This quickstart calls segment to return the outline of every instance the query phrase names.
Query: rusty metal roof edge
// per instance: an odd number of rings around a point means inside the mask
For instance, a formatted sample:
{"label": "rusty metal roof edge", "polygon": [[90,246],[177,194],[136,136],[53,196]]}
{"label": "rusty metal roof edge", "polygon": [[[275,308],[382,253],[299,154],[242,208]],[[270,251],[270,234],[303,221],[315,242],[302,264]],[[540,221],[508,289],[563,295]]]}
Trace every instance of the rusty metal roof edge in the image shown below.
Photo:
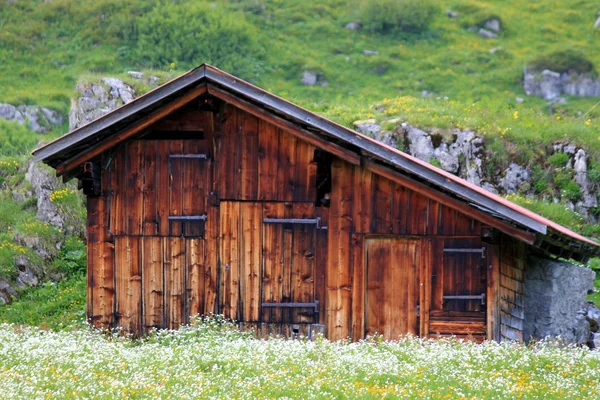
{"label": "rusty metal roof edge", "polygon": [[187,72],[127,103],[109,113],[99,117],[85,125],[62,136],[47,144],[36,149],[31,153],[34,157],[34,162],[42,161],[60,151],[78,143],[94,135],[104,129],[127,118],[153,104],[166,98],[183,89],[200,81],[205,77],[206,65],[202,65]]}
{"label": "rusty metal roof edge", "polygon": [[213,67],[207,66],[206,75],[207,79],[237,93],[283,113],[302,123],[327,133],[349,144],[360,148],[383,161],[388,163],[407,172],[420,176],[436,185],[443,187],[447,190],[461,197],[490,209],[507,218],[532,230],[543,234],[547,233],[547,226],[510,208],[455,181],[451,180],[431,169],[414,162],[406,157],[402,157],[396,152],[389,150],[384,146],[367,138],[356,132],[317,115],[305,109]]}

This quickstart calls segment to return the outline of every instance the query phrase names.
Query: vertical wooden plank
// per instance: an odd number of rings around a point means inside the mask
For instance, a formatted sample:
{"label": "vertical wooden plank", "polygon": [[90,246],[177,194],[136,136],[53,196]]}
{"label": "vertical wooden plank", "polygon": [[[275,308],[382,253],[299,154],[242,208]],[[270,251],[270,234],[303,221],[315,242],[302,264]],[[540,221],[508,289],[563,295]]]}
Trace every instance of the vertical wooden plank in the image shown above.
{"label": "vertical wooden plank", "polygon": [[160,237],[146,237],[141,239],[142,245],[144,304],[144,326],[145,330],[153,328],[164,328],[163,321],[164,314],[163,293],[164,278],[163,273],[163,255],[162,242]]}
{"label": "vertical wooden plank", "polygon": [[185,251],[187,275],[186,283],[187,303],[187,313],[190,318],[197,315],[205,315],[205,277],[204,264],[205,266],[204,249],[205,242],[203,239],[196,238],[186,240],[185,247]]}
{"label": "vertical wooden plank", "polygon": [[262,244],[262,205],[259,203],[241,203],[241,241],[242,239],[241,252],[242,257],[241,264],[241,286],[243,310],[242,314],[245,322],[260,322],[261,282],[261,264],[262,256],[261,252]]}
{"label": "vertical wooden plank", "polygon": [[329,247],[328,252],[329,270],[327,274],[327,322],[328,336],[329,340],[339,340],[349,336],[351,325],[351,305],[350,244],[352,225],[353,188],[352,188],[354,168],[349,164],[339,159],[335,158],[332,163],[332,185],[331,204],[329,218],[328,239]]}
{"label": "vertical wooden plank", "polygon": [[426,234],[434,236],[438,234],[438,223],[440,206],[441,206],[438,202],[430,199],[428,199],[429,203],[428,205],[427,230]]}
{"label": "vertical wooden plank", "polygon": [[421,254],[419,245],[420,241],[412,241],[407,244],[407,252],[410,258],[405,271],[407,279],[407,310],[408,315],[406,319],[407,323],[406,332],[415,335],[419,335],[419,330],[417,314],[417,306],[419,305],[420,291],[420,258]]}
{"label": "vertical wooden plank", "polygon": [[205,234],[206,240],[206,265],[204,279],[205,286],[204,290],[206,299],[204,314],[217,313],[217,278],[219,258],[219,208],[214,206],[208,206]]}
{"label": "vertical wooden plank", "polygon": [[364,235],[360,234],[354,233],[351,240],[352,252],[353,273],[352,282],[352,340],[357,341],[364,338],[365,334],[365,325],[364,321],[365,313],[365,283],[364,274],[366,263],[364,252],[365,245],[364,240]]}
{"label": "vertical wooden plank", "polygon": [[169,168],[169,141],[165,140],[157,140],[156,171],[156,208],[157,206],[156,217],[158,224],[159,236],[169,236],[169,223],[168,218],[170,210],[169,203],[169,196],[168,194],[170,189]]}
{"label": "vertical wooden plank", "polygon": [[431,299],[432,247],[432,241],[428,238],[421,239],[419,246],[421,247],[420,260],[420,264],[419,303],[419,319],[420,323],[419,330],[419,335],[422,337],[428,337],[429,333],[429,314]]}
{"label": "vertical wooden plank", "polygon": [[127,172],[126,174],[128,143],[124,143],[115,149],[114,154],[114,158],[112,162],[111,175],[111,187],[112,191],[111,208],[110,232],[115,235],[121,235],[125,234],[125,227],[127,204]]}
{"label": "vertical wooden plank", "polygon": [[127,236],[115,237],[116,280],[117,321],[117,325],[122,327],[127,332],[137,335],[142,334],[142,279],[140,265],[139,239]]}
{"label": "vertical wooden plank", "polygon": [[[281,225],[283,231],[282,254],[281,271],[280,269],[281,277],[281,293],[279,302],[292,302],[292,256],[292,252],[293,232],[291,226]],[[297,312],[297,310],[287,309],[276,310],[276,313],[281,313],[281,319],[278,321],[287,322],[291,322],[293,317]],[[290,215],[286,215],[286,217],[290,217]]]}
{"label": "vertical wooden plank", "polygon": [[239,199],[241,191],[241,129],[238,119],[239,111],[231,105],[225,104],[219,115],[216,135],[217,139],[217,152],[215,159],[217,162],[217,178],[216,180],[219,197],[223,199]]}
{"label": "vertical wooden plank", "polygon": [[223,314],[228,318],[239,320],[238,308],[240,299],[240,250],[239,246],[240,224],[240,203],[234,202],[221,202],[220,244],[221,257],[220,255],[223,286]]}
{"label": "vertical wooden plank", "polygon": [[258,200],[275,200],[277,191],[277,185],[278,155],[279,135],[276,127],[262,120],[258,120],[258,127],[259,131],[258,140]]}
{"label": "vertical wooden plank", "polygon": [[101,250],[100,233],[101,227],[99,223],[99,203],[103,200],[99,197],[87,196],[87,227],[86,231],[87,237],[87,276],[86,299],[86,316],[87,320],[97,326],[95,319],[101,318],[101,315],[96,316],[94,312],[94,292],[97,285],[95,281],[95,269],[100,269],[99,262],[101,261],[97,257],[100,248]]}
{"label": "vertical wooden plank", "polygon": [[[183,178],[183,167],[181,159],[173,158],[168,160],[169,176],[169,188],[168,192],[169,202],[169,216],[179,216],[183,215],[183,189],[184,185]],[[169,142],[169,148],[170,154],[183,154],[183,140],[173,140]],[[169,236],[178,236],[182,235],[182,224],[178,221],[169,221]]]}
{"label": "vertical wooden plank", "polygon": [[487,289],[486,293],[487,315],[487,339],[490,340],[500,341],[499,318],[499,258],[498,245],[492,244],[488,244],[486,250],[487,272]]}
{"label": "vertical wooden plank", "polygon": [[185,316],[185,246],[184,238],[169,237],[163,239],[164,269],[165,267],[165,305],[167,320],[166,326],[170,329],[177,329],[181,326],[186,323]]}
{"label": "vertical wooden plank", "polygon": [[407,199],[409,191],[403,186],[398,183],[394,183],[393,187],[392,202],[392,210],[393,232],[395,234],[403,234],[406,232],[407,220],[408,220],[407,209],[408,199]]}
{"label": "vertical wooden plank", "polygon": [[392,221],[392,185],[390,180],[380,176],[378,176],[374,179],[375,195],[372,225],[371,233],[376,233],[385,234],[393,232]]}
{"label": "vertical wooden plank", "polygon": [[374,191],[373,186],[374,176],[372,172],[359,166],[356,166],[354,176],[354,195],[355,205],[353,210],[354,212],[354,227],[356,232],[363,233],[371,233],[371,223],[373,211],[373,203]]}
{"label": "vertical wooden plank", "polygon": [[408,225],[407,234],[418,235],[423,235],[426,233],[426,229],[428,212],[427,208],[428,200],[426,197],[421,195],[417,192],[411,191],[409,200],[410,206],[410,210],[408,214]]}
{"label": "vertical wooden plank", "polygon": [[240,124],[242,128],[240,140],[241,144],[241,200],[256,200],[258,193],[258,149],[259,145],[258,138],[258,120],[254,115],[239,111],[241,120]]}
{"label": "vertical wooden plank", "polygon": [[443,249],[445,245],[445,239],[433,239],[432,244],[432,290],[431,303],[430,310],[442,310],[443,304],[442,296],[443,296],[444,271],[443,264],[444,261],[443,256]]}
{"label": "vertical wooden plank", "polygon": [[120,173],[127,173],[127,200],[126,219],[127,223],[126,230],[126,234],[131,235],[138,236],[142,234],[143,212],[143,195],[144,173],[145,175],[143,153],[144,149],[143,142],[139,140],[135,140],[129,143],[128,150],[127,170]]}
{"label": "vertical wooden plank", "polygon": [[150,140],[145,142],[145,151],[143,155],[144,159],[144,180],[143,203],[143,225],[142,230],[144,236],[154,236],[158,234],[157,211],[157,193],[156,189],[157,185],[157,170],[156,166],[157,154],[157,140]]}
{"label": "vertical wooden plank", "polygon": [[297,137],[283,130],[278,129],[279,137],[278,155],[277,176],[277,201],[293,201],[294,199],[295,188],[297,183],[295,175],[296,157],[296,148],[298,140]]}
{"label": "vertical wooden plank", "polygon": [[115,268],[114,245],[109,229],[110,229],[109,222],[111,212],[110,205],[111,198],[110,193],[106,188],[110,188],[111,171],[103,170],[101,178],[102,182],[103,193],[108,193],[108,197],[104,195],[100,197],[101,201],[98,208],[99,217],[98,222],[102,228],[101,233],[101,238],[102,246],[96,254],[96,258],[95,263],[98,268],[95,271],[93,276],[96,287],[94,290],[94,315],[100,315],[98,322],[100,327],[110,328],[114,326],[115,318]]}

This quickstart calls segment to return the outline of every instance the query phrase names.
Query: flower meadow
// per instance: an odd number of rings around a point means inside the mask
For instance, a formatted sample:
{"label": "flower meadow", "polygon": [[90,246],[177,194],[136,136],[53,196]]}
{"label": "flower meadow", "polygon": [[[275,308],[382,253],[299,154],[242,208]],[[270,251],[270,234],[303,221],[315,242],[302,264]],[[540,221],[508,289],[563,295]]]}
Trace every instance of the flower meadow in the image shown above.
{"label": "flower meadow", "polygon": [[294,398],[308,399],[335,398],[370,398],[489,399],[528,398],[600,399],[600,352],[546,341],[530,346],[516,344],[487,342],[481,345],[457,341],[410,338],[388,342],[375,338],[357,343],[331,342],[321,338],[314,341],[277,339],[261,340],[235,330],[233,325],[214,319],[207,319],[177,331],[158,331],[141,340],[85,329],[55,332],[7,324],[0,325],[0,398],[12,399],[85,398],[107,399],[112,398],[228,398],[251,399]]}

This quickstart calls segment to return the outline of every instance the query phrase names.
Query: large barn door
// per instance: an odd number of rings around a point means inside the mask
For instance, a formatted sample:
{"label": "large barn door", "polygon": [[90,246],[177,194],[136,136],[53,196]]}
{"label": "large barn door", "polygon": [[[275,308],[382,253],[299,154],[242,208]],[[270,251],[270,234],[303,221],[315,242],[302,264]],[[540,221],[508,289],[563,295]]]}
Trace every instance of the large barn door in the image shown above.
{"label": "large barn door", "polygon": [[318,304],[315,300],[315,253],[316,233],[319,226],[319,221],[315,216],[315,209],[313,204],[305,203],[286,204],[282,203],[267,203],[264,207],[263,228],[264,232],[263,239],[262,320],[268,323],[289,323],[293,324],[308,323],[318,323]]}
{"label": "large barn door", "polygon": [[391,340],[410,333],[415,335],[419,335],[418,322],[418,307],[420,294],[419,275],[419,240],[414,240],[379,238],[366,239],[366,274],[367,278],[366,289],[366,335],[382,334],[385,339]]}
{"label": "large barn door", "polygon": [[[282,333],[286,330],[293,332],[292,324],[309,324],[318,323],[318,314],[319,306],[315,299],[315,245],[319,219],[315,217],[314,204],[305,203],[220,202],[220,209],[220,311],[227,317],[245,323],[255,324],[259,323],[268,324],[270,333]],[[283,324],[290,324],[287,328],[283,330]]]}

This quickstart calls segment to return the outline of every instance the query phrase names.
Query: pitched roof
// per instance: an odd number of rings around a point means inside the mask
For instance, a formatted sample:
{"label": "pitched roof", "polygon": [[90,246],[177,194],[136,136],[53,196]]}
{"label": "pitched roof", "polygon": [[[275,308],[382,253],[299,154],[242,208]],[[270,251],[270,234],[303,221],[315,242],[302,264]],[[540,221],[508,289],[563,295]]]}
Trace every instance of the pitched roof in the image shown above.
{"label": "pitched roof", "polygon": [[430,164],[320,116],[207,64],[203,64],[99,118],[33,151],[35,161],[42,161],[64,173],[64,166],[71,160],[79,160],[88,153],[93,157],[92,149],[125,129],[178,98],[192,94],[200,88],[209,87],[209,93],[227,93],[262,109],[266,112],[283,119],[362,157],[370,158],[461,200],[493,217],[536,235],[536,246],[541,247],[546,246],[549,251],[556,254],[568,248],[565,256],[584,260],[591,256],[600,255],[600,245],[560,225]]}

